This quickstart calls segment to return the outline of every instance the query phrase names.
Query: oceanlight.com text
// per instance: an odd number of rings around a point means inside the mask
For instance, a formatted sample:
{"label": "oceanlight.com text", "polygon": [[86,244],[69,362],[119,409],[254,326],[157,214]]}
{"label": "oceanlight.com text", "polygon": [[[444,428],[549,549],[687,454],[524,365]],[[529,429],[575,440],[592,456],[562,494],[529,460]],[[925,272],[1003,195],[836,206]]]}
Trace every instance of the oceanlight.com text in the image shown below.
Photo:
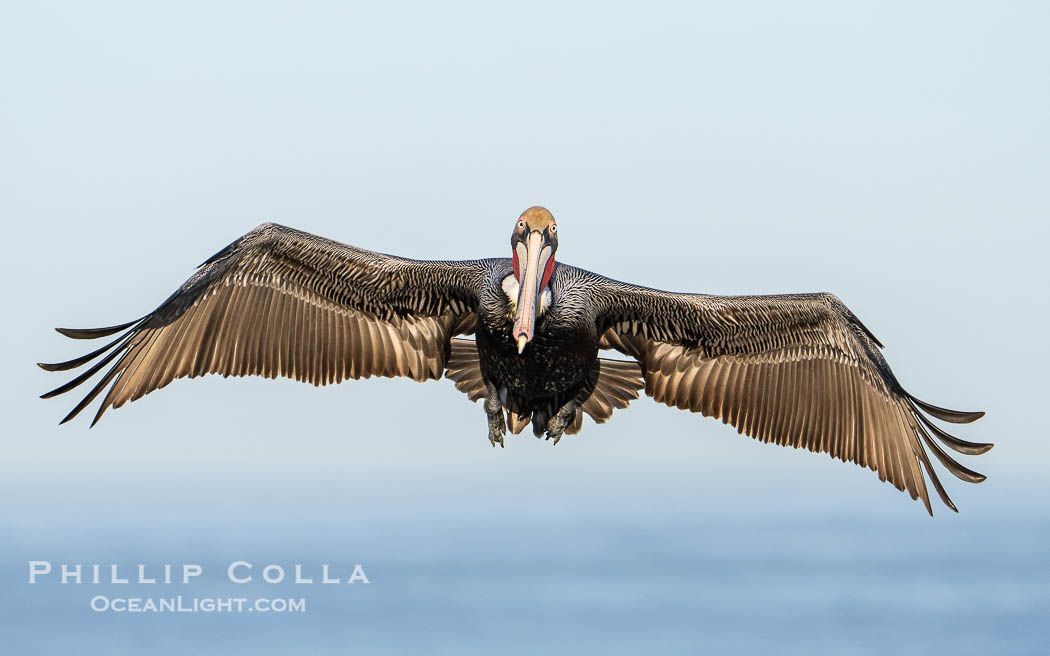
{"label": "oceanlight.com text", "polygon": [[100,613],[110,612],[117,613],[291,613],[306,613],[306,598],[258,598],[252,599],[241,597],[214,598],[210,597],[185,597],[181,595],[170,597],[110,597],[98,594],[90,599],[91,610]]}

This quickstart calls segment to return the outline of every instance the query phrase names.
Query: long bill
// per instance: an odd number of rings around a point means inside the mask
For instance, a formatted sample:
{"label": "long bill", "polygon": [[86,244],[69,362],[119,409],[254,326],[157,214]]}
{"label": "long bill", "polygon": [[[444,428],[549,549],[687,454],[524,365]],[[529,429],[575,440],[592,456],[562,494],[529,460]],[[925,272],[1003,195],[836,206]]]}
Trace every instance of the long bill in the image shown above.
{"label": "long bill", "polygon": [[540,300],[539,288],[547,262],[553,253],[549,246],[544,246],[542,233],[533,230],[525,242],[518,242],[516,248],[520,267],[519,294],[516,309],[516,315],[513,327],[513,336],[517,344],[519,355],[523,350],[525,345],[534,338],[535,322]]}

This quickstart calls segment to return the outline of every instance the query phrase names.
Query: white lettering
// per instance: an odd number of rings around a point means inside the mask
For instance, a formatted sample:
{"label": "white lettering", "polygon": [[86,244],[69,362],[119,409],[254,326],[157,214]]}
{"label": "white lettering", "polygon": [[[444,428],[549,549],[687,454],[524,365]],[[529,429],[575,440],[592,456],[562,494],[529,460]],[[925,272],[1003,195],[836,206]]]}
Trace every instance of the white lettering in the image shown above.
{"label": "white lettering", "polygon": [[157,579],[153,578],[145,578],[145,564],[138,564],[138,570],[139,574],[138,581],[141,584],[155,584]]}
{"label": "white lettering", "polygon": [[322,583],[327,584],[336,584],[340,583],[338,578],[333,579],[329,577],[329,564],[322,564]]}
{"label": "white lettering", "polygon": [[[280,565],[268,565],[263,571],[263,577],[266,582],[271,583],[279,583],[285,578],[285,570]],[[270,575],[271,570],[272,571],[278,572],[273,579]]]}
{"label": "white lettering", "polygon": [[[129,579],[123,578],[123,579],[118,576],[118,564],[111,564],[111,583],[116,584],[125,584],[129,583]],[[113,603],[111,603],[111,607],[113,607]],[[113,610],[117,610],[115,606]]]}
{"label": "white lettering", "polygon": [[29,583],[32,584],[36,583],[36,575],[45,575],[51,572],[52,566],[49,561],[29,561]]}
{"label": "white lettering", "polygon": [[238,577],[235,573],[235,569],[243,567],[247,569],[250,572],[252,568],[252,564],[245,561],[237,561],[230,564],[227,571],[228,578],[231,582],[240,584],[249,582],[253,579],[250,573],[244,577]]}
{"label": "white lettering", "polygon": [[356,563],[352,574],[348,580],[348,583],[353,583],[357,581],[360,581],[368,585],[369,581],[363,569],[362,565]]}
{"label": "white lettering", "polygon": [[199,564],[182,565],[183,573],[183,584],[188,584],[191,577],[199,576],[202,572],[202,568]]}
{"label": "white lettering", "polygon": [[61,583],[66,584],[69,578],[74,578],[76,584],[81,584],[81,564],[77,564],[73,566],[62,564],[61,567]]}

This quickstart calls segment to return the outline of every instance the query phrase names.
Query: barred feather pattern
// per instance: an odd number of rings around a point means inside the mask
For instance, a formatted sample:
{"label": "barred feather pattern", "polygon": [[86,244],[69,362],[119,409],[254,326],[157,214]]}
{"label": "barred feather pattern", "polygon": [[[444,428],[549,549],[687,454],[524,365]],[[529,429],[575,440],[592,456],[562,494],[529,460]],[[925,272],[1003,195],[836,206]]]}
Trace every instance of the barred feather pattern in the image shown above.
{"label": "barred feather pattern", "polygon": [[274,224],[263,224],[212,257],[154,312],[135,322],[102,329],[59,329],[65,335],[79,339],[96,338],[124,331],[116,340],[89,355],[63,363],[40,365],[50,371],[68,370],[102,358],[82,375],[43,396],[50,397],[72,390],[112,363],[100,380],[63,421],[72,419],[109,386],[92,424],[108,409],[135,400],[180,378],[204,375],[286,377],[318,385],[373,376],[405,376],[420,381],[442,377],[452,335],[473,333],[478,286],[494,261],[424,262],[373,253]]}
{"label": "barred feather pattern", "polygon": [[613,348],[640,360],[648,395],[664,404],[718,419],[763,442],[806,449],[869,468],[932,511],[923,470],[946,506],[955,509],[927,455],[931,452],[951,474],[969,483],[982,482],[985,477],[958,463],[933,438],[961,453],[974,455],[986,452],[993,444],[970,442],[954,437],[933,424],[924,413],[945,421],[964,424],[980,418],[984,413],[947,410],[915,399],[899,384],[879,350],[881,344],[842,302],[831,294],[726,297],[662,292],[606,279],[593,283],[600,326],[605,329],[601,348]]}
{"label": "barred feather pattern", "polygon": [[[599,348],[616,350],[634,359],[631,363],[598,358],[567,433],[579,431],[584,413],[600,423],[638,396],[641,389],[660,403],[716,418],[761,441],[819,452],[872,469],[880,478],[921,501],[932,514],[925,476],[948,507],[955,510],[931,463],[930,454],[960,480],[979,483],[985,478],[951,458],[942,446],[967,455],[980,455],[994,446],[956,438],[932,422],[969,423],[984,415],[941,408],[910,395],[898,382],[881,353],[879,341],[837,297],[826,293],[765,296],[720,296],[665,292],[614,280],[558,262],[552,280],[552,305],[543,324],[552,335],[583,324],[601,336]],[[401,376],[423,381],[446,375],[473,400],[484,396],[485,385],[474,341],[453,338],[474,333],[479,320],[501,326],[509,307],[499,284],[512,271],[509,258],[462,261],[417,261],[363,250],[271,223],[259,226],[206,261],[191,278],[154,311],[140,319],[107,328],[58,330],[72,339],[116,338],[88,354],[63,363],[39,365],[52,372],[88,366],[78,377],[42,396],[49,398],[72,390],[101,372],[101,378],[62,421],[69,421],[105,391],[93,423],[110,407],[119,407],[179,378],[205,375],[287,377],[320,385],[369,376]],[[508,427],[516,434],[530,418],[506,407]]]}

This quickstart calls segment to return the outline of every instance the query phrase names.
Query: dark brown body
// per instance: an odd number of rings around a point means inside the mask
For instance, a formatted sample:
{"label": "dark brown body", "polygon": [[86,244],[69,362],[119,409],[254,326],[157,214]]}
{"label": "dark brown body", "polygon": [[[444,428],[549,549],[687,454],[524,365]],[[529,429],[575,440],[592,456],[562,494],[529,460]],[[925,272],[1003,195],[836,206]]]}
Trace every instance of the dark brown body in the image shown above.
{"label": "dark brown body", "polygon": [[487,382],[496,388],[502,400],[521,414],[530,414],[535,410],[549,411],[551,407],[558,408],[581,394],[590,384],[590,374],[598,359],[599,341],[597,326],[580,308],[585,308],[586,289],[565,265],[557,264],[550,282],[551,306],[537,319],[534,337],[519,355],[511,332],[513,319],[510,302],[501,286],[502,280],[513,273],[508,265],[504,276],[494,275],[482,294],[476,338],[481,370]]}

